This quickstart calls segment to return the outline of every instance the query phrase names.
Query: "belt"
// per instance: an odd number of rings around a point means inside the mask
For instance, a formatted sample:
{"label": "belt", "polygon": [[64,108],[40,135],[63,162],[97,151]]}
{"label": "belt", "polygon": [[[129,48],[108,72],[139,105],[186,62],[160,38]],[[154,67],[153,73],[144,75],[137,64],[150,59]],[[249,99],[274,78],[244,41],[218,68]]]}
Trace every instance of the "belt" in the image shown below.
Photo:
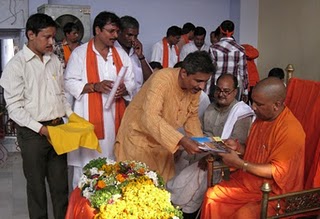
{"label": "belt", "polygon": [[43,124],[44,125],[53,125],[53,126],[61,124],[61,122],[62,118],[60,117],[57,118],[52,120],[46,121],[40,121],[39,123]]}

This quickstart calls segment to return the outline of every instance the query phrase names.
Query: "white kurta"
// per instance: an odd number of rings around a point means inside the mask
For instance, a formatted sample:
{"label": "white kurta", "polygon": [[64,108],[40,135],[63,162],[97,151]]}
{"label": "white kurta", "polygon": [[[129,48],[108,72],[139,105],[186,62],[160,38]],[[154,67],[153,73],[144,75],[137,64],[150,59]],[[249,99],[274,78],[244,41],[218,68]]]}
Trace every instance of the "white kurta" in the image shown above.
{"label": "white kurta", "polygon": [[[163,64],[163,44],[162,40],[153,45],[152,50],[152,52],[151,61],[160,62],[162,66]],[[178,57],[176,53],[175,47],[173,46],[169,47],[171,46],[167,45],[168,47],[168,56],[169,60],[168,63],[168,67],[173,67],[178,61]]]}
{"label": "white kurta", "polygon": [[118,51],[121,50],[127,55],[128,55],[132,64],[132,70],[134,75],[134,79],[136,88],[133,93],[133,95],[138,94],[136,93],[140,90],[142,86],[144,81],[143,77],[143,73],[141,63],[136,53],[135,53],[133,48],[130,49],[129,54],[127,54],[120,44],[119,44],[117,40],[115,43],[115,47],[116,47]]}
{"label": "white kurta", "polygon": [[[88,93],[81,94],[83,88],[87,82],[86,57],[88,43],[86,43],[79,47],[78,47],[73,51],[68,63],[65,73],[65,89],[75,98],[74,103],[74,112],[88,120],[89,116],[88,107]],[[72,152],[68,153],[68,165],[79,167],[81,168],[91,160],[100,157],[106,157],[111,159],[115,159],[114,152],[113,153],[115,138],[115,103],[114,101],[109,109],[103,108],[104,128],[104,132],[105,138],[99,141],[102,150],[102,154],[96,151],[84,148],[80,148]],[[106,62],[94,47],[93,50],[96,54],[99,72],[100,81],[107,80],[115,81],[116,77],[117,77],[116,68],[113,61],[111,48]],[[134,76],[132,70],[132,65],[128,55],[121,50],[117,50],[124,66],[128,66],[129,67],[124,78],[124,82],[130,96],[123,97],[130,102],[132,93],[135,89]],[[103,107],[106,102],[109,94],[102,94]]]}
{"label": "white kurta", "polygon": [[[192,41],[187,44],[185,44],[182,48],[180,52],[180,61],[183,61],[188,54],[199,50],[196,46],[194,42],[195,41]],[[210,46],[204,43],[200,50],[200,51],[204,51],[209,52],[209,50]]]}

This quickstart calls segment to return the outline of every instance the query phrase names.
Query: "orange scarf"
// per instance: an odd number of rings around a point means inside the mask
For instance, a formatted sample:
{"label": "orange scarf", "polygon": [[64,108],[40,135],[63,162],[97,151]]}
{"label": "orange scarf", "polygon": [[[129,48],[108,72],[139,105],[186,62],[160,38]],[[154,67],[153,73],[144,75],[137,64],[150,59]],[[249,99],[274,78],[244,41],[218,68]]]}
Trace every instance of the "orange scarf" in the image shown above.
{"label": "orange scarf", "polygon": [[[102,94],[97,92],[91,92],[93,93],[88,93],[89,97],[88,98],[89,118],[89,122],[94,124],[95,129],[95,133],[99,139],[104,139],[104,130],[103,113]],[[96,83],[101,81],[99,77],[97,60],[95,52],[93,50],[93,39],[89,41],[87,49],[87,62],[86,60],[87,68],[87,77],[88,83]],[[117,134],[125,109],[125,102],[123,98],[118,98],[120,99],[116,99],[115,118],[115,130],[116,134]],[[112,47],[112,54],[114,63],[116,67],[117,74],[118,74],[123,65],[120,57],[115,47]]]}
{"label": "orange scarf", "polygon": [[190,42],[190,41],[187,34],[183,34],[185,35],[182,35],[183,40],[184,38],[185,44],[186,44]]}
{"label": "orange scarf", "polygon": [[[162,40],[163,46],[163,62],[162,64],[163,68],[167,68],[169,66],[168,62],[169,64],[169,54],[168,45],[169,45],[167,40],[165,36]],[[175,45],[174,44],[175,51],[178,58],[177,57],[177,62],[179,62],[179,50],[177,46]]]}
{"label": "orange scarf", "polygon": [[66,65],[68,61],[71,54],[71,51],[68,45],[66,44],[67,45],[63,45],[64,57],[64,61]]}

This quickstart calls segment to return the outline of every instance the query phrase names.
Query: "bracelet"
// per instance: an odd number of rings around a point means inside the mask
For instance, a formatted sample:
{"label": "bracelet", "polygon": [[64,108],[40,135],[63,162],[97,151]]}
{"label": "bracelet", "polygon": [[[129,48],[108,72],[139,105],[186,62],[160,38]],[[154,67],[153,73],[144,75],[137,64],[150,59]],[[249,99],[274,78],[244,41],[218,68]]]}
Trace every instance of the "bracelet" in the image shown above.
{"label": "bracelet", "polygon": [[246,161],[244,161],[242,168],[243,171],[246,172],[248,167],[248,162]]}
{"label": "bracelet", "polygon": [[140,61],[145,60],[145,56],[141,56],[143,57],[138,57]]}

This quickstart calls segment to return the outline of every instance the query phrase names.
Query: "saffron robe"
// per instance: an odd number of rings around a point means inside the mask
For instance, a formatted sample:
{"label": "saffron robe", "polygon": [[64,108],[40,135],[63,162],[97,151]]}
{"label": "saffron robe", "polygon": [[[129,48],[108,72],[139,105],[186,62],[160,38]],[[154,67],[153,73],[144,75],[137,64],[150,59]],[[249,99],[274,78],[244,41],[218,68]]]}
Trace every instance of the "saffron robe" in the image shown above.
{"label": "saffron robe", "polygon": [[193,94],[189,91],[182,90],[178,83],[178,77],[180,68],[167,68],[158,71],[149,78],[138,93],[127,107],[118,132],[115,145],[115,155],[117,161],[130,160],[134,160],[144,162],[153,170],[157,170],[166,181],[174,175],[174,153],[178,148],[178,144],[183,136],[177,129],[183,127],[187,136],[203,136],[198,115],[199,97],[201,92]]}
{"label": "saffron robe", "polygon": [[303,189],[304,160],[305,146],[305,134],[301,125],[288,108],[286,107],[280,115],[274,121],[263,121],[257,118],[254,122],[248,138],[244,159],[250,163],[263,164],[271,163],[272,167],[272,179],[268,179],[261,177],[239,170],[230,175],[230,181],[222,181],[220,184],[208,189],[202,206],[201,219],[216,218],[242,218],[251,219],[259,218],[260,206],[262,195],[260,188],[264,182],[269,182],[272,189],[271,196]]}

